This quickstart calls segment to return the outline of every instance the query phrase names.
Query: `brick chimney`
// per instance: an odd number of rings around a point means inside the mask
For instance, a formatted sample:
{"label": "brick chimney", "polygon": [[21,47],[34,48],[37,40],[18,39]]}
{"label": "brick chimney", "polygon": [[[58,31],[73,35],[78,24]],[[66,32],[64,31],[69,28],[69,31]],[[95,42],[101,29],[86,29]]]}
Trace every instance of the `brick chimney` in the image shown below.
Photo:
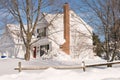
{"label": "brick chimney", "polygon": [[64,23],[63,22],[64,26],[64,39],[67,41],[62,45],[62,49],[66,54],[70,54],[70,25],[69,12],[69,5],[70,4],[66,3],[64,5],[64,19],[63,17],[64,21],[63,19]]}

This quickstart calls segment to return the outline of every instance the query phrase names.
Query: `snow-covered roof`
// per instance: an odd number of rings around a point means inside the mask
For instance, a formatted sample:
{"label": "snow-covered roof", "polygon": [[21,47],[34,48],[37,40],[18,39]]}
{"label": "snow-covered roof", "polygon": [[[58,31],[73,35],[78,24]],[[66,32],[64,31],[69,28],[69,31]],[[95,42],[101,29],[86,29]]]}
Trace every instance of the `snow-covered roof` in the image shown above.
{"label": "snow-covered roof", "polygon": [[0,43],[4,45],[0,45],[0,47],[7,46],[7,47],[11,47],[15,44],[22,44],[20,43],[24,44],[23,43],[21,40],[20,29],[19,25],[11,24],[7,24],[5,30],[4,34],[2,35]]}
{"label": "snow-covered roof", "polygon": [[[84,31],[86,32],[91,31],[92,31],[92,27],[87,24],[84,20],[77,15],[74,11],[70,10],[70,24],[71,30],[73,26],[75,30],[75,28],[79,31],[85,32]],[[53,26],[54,24],[54,27],[58,27],[59,26],[63,27],[64,25],[63,20],[63,16],[65,16],[61,13],[57,14],[47,14],[45,18],[47,21],[47,22],[51,24],[51,22]]]}

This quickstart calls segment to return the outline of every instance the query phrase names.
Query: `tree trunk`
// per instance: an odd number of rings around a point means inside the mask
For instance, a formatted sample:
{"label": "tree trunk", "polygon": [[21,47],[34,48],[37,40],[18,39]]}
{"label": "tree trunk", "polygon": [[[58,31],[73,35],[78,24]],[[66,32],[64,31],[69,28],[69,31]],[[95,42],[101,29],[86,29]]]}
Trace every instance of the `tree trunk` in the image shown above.
{"label": "tree trunk", "polygon": [[25,60],[28,61],[30,60],[30,46],[28,44],[26,48]]}
{"label": "tree trunk", "polygon": [[28,52],[26,52],[25,56],[25,60],[28,61],[30,60],[30,53]]}

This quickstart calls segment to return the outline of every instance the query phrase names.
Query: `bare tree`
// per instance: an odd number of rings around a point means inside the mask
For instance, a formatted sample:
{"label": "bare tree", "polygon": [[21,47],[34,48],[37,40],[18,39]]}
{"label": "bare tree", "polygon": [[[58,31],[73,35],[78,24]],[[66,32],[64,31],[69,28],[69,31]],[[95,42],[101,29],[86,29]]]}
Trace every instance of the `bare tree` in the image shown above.
{"label": "bare tree", "polygon": [[[31,45],[32,35],[34,32],[38,22],[39,21],[40,13],[42,9],[43,8],[51,4],[52,3],[47,3],[41,0],[1,0],[0,2],[1,6],[3,9],[5,11],[11,15],[12,17],[13,15],[13,17],[20,26],[20,33],[24,43],[26,50],[25,56],[25,60],[28,60],[26,61],[30,60],[30,48],[32,44]],[[24,25],[25,24],[27,25]]]}
{"label": "bare tree", "polygon": [[[111,61],[113,61],[114,60],[117,53],[118,45],[117,45],[119,40],[117,41],[114,39],[119,36],[115,34],[118,32],[120,31],[118,31],[116,32],[115,28],[117,23],[115,22],[118,20],[119,20],[120,13],[119,10],[118,5],[119,7],[119,0],[103,0],[105,1],[99,0],[83,0],[84,2],[88,7],[91,11],[91,12],[95,14],[94,17],[96,18],[97,24],[98,26],[96,27],[99,27],[97,31],[102,32],[104,33],[102,34],[105,38],[104,37],[105,41],[104,39],[104,44],[101,44],[101,46],[103,50],[106,54],[106,58],[108,62]],[[110,36],[113,35],[114,35],[114,38]],[[115,33],[111,33],[113,32],[113,29]]]}

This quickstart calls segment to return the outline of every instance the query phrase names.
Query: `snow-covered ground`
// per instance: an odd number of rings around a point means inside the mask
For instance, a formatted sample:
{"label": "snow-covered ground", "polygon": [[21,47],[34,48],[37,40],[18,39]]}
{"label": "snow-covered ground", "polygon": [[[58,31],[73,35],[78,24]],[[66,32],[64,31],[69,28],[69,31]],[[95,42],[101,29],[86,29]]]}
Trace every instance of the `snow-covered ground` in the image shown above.
{"label": "snow-covered ground", "polygon": [[[43,60],[40,58],[35,59],[31,59],[31,60],[26,62],[26,61],[22,59],[9,58],[7,59],[0,59],[0,80],[68,80],[66,79],[71,80],[120,80],[120,64],[116,65],[115,66],[114,64],[112,68],[107,68],[106,66],[98,67],[87,68],[85,73],[84,71],[83,73],[82,69],[70,69],[62,70],[51,68],[51,67],[45,70],[29,70],[25,71],[25,70],[19,73],[18,71],[14,70],[14,68],[18,67],[18,63],[19,61],[22,62],[22,66],[50,66],[55,65],[53,66],[64,65],[72,65],[70,66],[77,65],[81,65],[81,61],[79,60],[72,60],[66,61],[68,60],[63,61],[53,60]],[[89,60],[86,60],[85,62],[86,64],[101,63],[106,61],[99,59],[98,59],[93,59]]]}

